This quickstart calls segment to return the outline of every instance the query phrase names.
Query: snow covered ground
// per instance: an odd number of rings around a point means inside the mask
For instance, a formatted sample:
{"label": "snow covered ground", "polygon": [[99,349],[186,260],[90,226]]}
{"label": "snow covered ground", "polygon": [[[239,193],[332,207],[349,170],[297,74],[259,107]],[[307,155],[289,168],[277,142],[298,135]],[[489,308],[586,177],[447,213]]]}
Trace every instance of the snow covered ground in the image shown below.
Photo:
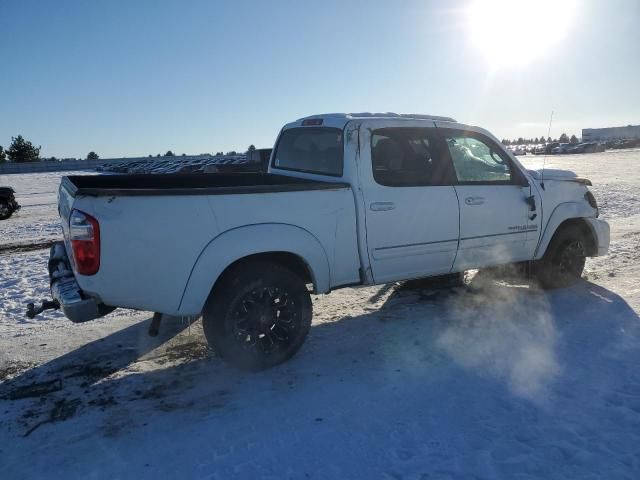
{"label": "snow covered ground", "polygon": [[[640,479],[640,281],[640,150],[549,158],[546,167],[572,169],[594,182],[593,190],[612,226],[611,255],[588,261],[585,281],[575,287],[551,292],[489,278],[485,274],[469,275],[469,288],[435,292],[418,283],[341,290],[314,298],[314,325],[305,346],[292,361],[266,372],[251,375],[229,368],[207,349],[199,324],[171,318],[163,324],[160,338],[146,336],[150,314],[126,312],[77,326],[52,313],[31,322],[23,318],[21,304],[46,294],[45,251],[0,256],[0,382],[0,462],[3,478],[227,478],[546,479]],[[42,176],[39,187],[28,178],[16,179],[33,190],[16,188],[19,200],[55,194],[58,174]],[[19,226],[0,224],[0,244],[10,234],[32,239],[41,234],[24,233],[23,210],[16,219]],[[34,381],[52,393],[14,400]],[[38,221],[55,225],[55,207],[43,205]],[[521,161],[531,168],[541,165],[541,157],[523,157]]]}
{"label": "snow covered ground", "polygon": [[83,172],[58,172],[6,175],[0,175],[0,186],[12,186],[16,193],[16,199],[22,208],[12,216],[10,221],[0,222],[0,247],[9,244],[21,244],[42,242],[61,238],[61,231],[57,214],[57,194],[60,178],[68,175],[81,174],[85,175],[94,173],[87,171]]}

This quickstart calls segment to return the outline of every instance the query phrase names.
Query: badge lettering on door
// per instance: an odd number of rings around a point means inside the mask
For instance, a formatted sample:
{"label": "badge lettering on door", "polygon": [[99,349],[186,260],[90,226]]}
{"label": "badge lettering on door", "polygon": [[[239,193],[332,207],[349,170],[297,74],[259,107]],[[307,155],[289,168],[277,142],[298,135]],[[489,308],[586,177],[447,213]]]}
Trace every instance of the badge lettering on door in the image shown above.
{"label": "badge lettering on door", "polygon": [[510,226],[509,225],[508,230],[513,231],[534,231],[538,229],[538,225],[536,224],[532,224],[530,225],[520,225]]}

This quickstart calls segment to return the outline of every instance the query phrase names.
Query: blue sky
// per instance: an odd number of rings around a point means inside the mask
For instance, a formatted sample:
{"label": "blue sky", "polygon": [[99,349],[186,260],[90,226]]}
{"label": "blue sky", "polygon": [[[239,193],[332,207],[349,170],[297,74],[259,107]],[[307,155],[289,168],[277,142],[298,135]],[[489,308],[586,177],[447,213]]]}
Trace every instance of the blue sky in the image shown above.
{"label": "blue sky", "polygon": [[[167,151],[196,153],[271,146],[282,124],[308,114],[339,111],[387,111],[441,114],[486,127],[499,137],[536,136],[546,134],[550,110],[555,110],[552,137],[564,132],[580,134],[580,128],[640,123],[640,4],[639,0],[578,1],[571,14],[555,15],[554,1],[546,7],[548,20],[536,19],[534,31],[522,27],[528,18],[484,18],[476,29],[493,33],[493,37],[521,52],[516,59],[481,50],[471,33],[468,11],[470,0],[462,1],[234,1],[36,1],[0,0],[0,106],[0,145],[7,146],[12,136],[20,134],[42,146],[42,156],[83,157],[92,149],[103,157],[148,155]],[[545,39],[559,29],[567,31],[551,46]]]}

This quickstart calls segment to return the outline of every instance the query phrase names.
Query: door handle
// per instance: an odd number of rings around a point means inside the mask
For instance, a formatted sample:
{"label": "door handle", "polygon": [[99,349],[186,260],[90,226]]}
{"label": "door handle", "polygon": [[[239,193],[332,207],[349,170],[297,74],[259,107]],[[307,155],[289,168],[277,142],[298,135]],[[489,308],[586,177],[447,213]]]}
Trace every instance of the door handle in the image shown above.
{"label": "door handle", "polygon": [[466,197],[465,200],[465,204],[468,205],[472,206],[476,205],[480,205],[484,204],[484,197],[477,196],[479,197]]}
{"label": "door handle", "polygon": [[395,209],[395,204],[392,202],[375,202],[370,204],[370,209],[373,211],[387,211]]}

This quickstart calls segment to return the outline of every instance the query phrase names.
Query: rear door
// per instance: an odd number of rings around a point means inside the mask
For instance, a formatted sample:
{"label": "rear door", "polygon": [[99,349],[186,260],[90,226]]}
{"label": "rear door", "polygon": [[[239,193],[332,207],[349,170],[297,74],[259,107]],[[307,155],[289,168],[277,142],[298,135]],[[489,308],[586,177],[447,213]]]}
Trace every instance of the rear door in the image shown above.
{"label": "rear door", "polygon": [[457,250],[459,233],[459,207],[453,183],[453,173],[449,158],[441,152],[434,123],[428,122],[398,122],[385,122],[385,128],[376,128],[376,122],[365,122],[360,130],[361,160],[358,167],[365,207],[367,247],[374,280],[378,283],[447,273],[451,271]]}
{"label": "rear door", "polygon": [[456,189],[460,210],[460,244],[454,267],[456,271],[474,268],[531,260],[538,235],[539,218],[527,203],[527,197],[531,196],[531,189],[526,178],[509,156],[494,139],[474,128],[437,128],[452,163],[456,178]]}

